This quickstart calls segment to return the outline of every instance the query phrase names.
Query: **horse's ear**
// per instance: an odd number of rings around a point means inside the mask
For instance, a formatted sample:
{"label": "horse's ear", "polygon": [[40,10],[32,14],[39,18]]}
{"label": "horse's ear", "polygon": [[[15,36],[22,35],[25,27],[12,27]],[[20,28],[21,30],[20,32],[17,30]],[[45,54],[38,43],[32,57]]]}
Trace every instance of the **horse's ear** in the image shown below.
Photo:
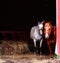
{"label": "horse's ear", "polygon": [[52,23],[51,20],[50,23]]}
{"label": "horse's ear", "polygon": [[46,21],[44,20],[41,22],[44,23]]}
{"label": "horse's ear", "polygon": [[51,24],[52,24],[51,20],[50,23]]}
{"label": "horse's ear", "polygon": [[39,20],[38,22],[38,26],[40,24]]}

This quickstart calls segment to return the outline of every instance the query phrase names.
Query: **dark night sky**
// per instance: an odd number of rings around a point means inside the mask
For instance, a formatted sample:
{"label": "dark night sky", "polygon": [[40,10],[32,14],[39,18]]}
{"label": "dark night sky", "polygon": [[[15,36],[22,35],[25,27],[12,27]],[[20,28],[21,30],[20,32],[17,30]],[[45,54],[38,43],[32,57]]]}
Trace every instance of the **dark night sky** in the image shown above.
{"label": "dark night sky", "polygon": [[7,8],[8,6],[8,11],[4,12],[6,14],[1,16],[3,17],[0,18],[1,23],[0,24],[0,30],[17,30],[15,31],[19,30],[22,31],[20,30],[25,31],[29,31],[32,26],[37,25],[38,20],[40,20],[40,21],[45,19],[50,20],[52,20],[52,24],[55,25],[56,25],[56,4],[55,0],[45,0],[35,1],[31,1],[27,0],[29,1],[23,0],[25,1],[21,0],[23,1],[17,0],[12,1],[14,0],[8,0],[8,4]]}

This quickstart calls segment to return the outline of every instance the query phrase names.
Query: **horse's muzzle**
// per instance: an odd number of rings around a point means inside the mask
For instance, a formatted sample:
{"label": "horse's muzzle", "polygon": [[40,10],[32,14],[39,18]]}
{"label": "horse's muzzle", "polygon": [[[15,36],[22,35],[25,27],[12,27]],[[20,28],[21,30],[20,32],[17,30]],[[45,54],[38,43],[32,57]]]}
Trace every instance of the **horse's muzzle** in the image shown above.
{"label": "horse's muzzle", "polygon": [[45,37],[47,40],[49,37],[49,36],[46,32]]}

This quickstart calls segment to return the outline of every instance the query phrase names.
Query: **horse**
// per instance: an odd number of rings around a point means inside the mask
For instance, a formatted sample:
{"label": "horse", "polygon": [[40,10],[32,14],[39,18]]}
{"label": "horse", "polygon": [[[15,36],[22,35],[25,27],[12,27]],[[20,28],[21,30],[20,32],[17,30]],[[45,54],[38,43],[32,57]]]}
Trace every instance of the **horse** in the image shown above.
{"label": "horse", "polygon": [[[33,26],[31,29],[30,33],[30,37],[33,41],[34,45],[34,53],[35,55],[37,51],[36,48],[37,47],[36,42],[39,41],[40,43],[39,47],[41,51],[41,49],[43,40],[43,27],[44,21],[40,22],[39,21],[37,26]],[[43,53],[41,52],[40,50],[39,54]]]}
{"label": "horse", "polygon": [[55,44],[56,42],[56,26],[52,26],[51,21],[47,22],[45,22],[44,25],[44,35],[49,49],[50,55],[52,58],[52,51],[51,44]]}

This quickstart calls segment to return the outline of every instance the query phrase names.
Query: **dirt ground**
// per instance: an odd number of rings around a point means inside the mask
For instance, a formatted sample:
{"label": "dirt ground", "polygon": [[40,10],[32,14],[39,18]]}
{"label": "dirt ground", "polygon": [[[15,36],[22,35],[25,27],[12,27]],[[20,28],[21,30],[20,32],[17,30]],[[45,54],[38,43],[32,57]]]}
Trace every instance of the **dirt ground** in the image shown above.
{"label": "dirt ground", "polygon": [[25,54],[23,55],[0,55],[0,63],[60,63],[60,59],[58,58],[50,58],[50,56],[48,55],[37,55],[29,54],[31,55]]}

